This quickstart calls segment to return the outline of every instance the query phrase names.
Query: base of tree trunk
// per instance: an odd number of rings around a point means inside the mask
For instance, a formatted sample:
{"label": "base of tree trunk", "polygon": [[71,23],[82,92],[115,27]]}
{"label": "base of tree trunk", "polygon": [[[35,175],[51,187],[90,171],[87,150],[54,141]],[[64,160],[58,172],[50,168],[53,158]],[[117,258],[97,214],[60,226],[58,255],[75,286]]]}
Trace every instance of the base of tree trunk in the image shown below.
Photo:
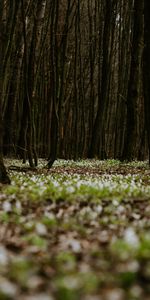
{"label": "base of tree trunk", "polygon": [[49,168],[53,167],[52,166],[55,161],[55,159],[49,159],[48,162],[47,167]]}
{"label": "base of tree trunk", "polygon": [[6,169],[3,163],[0,163],[0,183],[5,184],[10,184],[11,182],[6,170]]}

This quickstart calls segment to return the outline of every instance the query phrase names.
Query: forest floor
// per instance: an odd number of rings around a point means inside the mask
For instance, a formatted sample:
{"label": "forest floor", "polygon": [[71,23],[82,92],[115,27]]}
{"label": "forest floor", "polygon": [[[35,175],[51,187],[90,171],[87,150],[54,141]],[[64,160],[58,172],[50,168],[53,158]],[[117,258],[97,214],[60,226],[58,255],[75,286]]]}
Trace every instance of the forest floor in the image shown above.
{"label": "forest floor", "polygon": [[39,166],[36,170],[30,170],[28,166],[22,166],[19,161],[6,160],[6,164],[12,181],[10,186],[0,186],[0,300],[108,300],[150,300],[150,170],[147,162],[134,162],[126,164],[113,160],[104,161],[92,160],[71,161],[57,160],[51,170],[44,168],[45,162],[41,160]]}

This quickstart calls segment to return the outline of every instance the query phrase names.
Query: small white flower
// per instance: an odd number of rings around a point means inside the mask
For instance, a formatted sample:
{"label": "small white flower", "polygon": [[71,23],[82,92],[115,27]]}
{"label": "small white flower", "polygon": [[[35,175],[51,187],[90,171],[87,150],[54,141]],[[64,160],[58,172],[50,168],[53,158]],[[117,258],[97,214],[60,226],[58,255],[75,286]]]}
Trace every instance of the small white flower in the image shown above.
{"label": "small white flower", "polygon": [[47,230],[45,225],[41,223],[37,223],[36,226],[36,230],[37,234],[40,234],[38,235],[43,236],[47,234]]}
{"label": "small white flower", "polygon": [[139,246],[139,239],[136,233],[133,228],[130,227],[126,229],[124,233],[124,238],[125,242],[132,246],[136,248],[137,247]]}
{"label": "small white flower", "polygon": [[2,277],[0,279],[0,291],[3,292],[1,293],[5,295],[4,298],[8,296],[11,298],[13,297],[13,298],[15,297],[16,299],[17,287],[17,286],[6,279]]}
{"label": "small white flower", "polygon": [[7,201],[3,202],[3,203],[2,207],[5,212],[11,212],[12,211],[12,207],[10,202]]}
{"label": "small white flower", "polygon": [[70,246],[73,251],[73,252],[77,253],[81,251],[81,246],[79,241],[75,239],[69,239],[68,242],[68,246]]}
{"label": "small white flower", "polygon": [[99,214],[102,212],[103,208],[101,205],[97,205],[95,208],[95,211]]}
{"label": "small white flower", "polygon": [[20,210],[22,209],[20,201],[16,201],[16,208],[18,211],[22,211]]}
{"label": "small white flower", "polygon": [[6,265],[8,261],[8,256],[6,251],[4,247],[2,246],[0,246],[0,265]]}
{"label": "small white flower", "polygon": [[68,185],[67,190],[69,193],[74,193],[75,192],[75,188],[73,186],[69,186]]}

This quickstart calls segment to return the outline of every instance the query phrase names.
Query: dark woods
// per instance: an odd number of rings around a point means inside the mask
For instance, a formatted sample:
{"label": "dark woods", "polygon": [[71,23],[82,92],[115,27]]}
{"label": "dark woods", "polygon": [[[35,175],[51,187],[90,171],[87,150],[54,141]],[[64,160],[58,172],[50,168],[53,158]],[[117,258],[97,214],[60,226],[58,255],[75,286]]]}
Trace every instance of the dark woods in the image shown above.
{"label": "dark woods", "polygon": [[150,16],[150,5],[149,0],[55,0],[0,0],[0,7],[0,156],[0,182],[10,183],[3,162],[4,155],[22,158],[24,162],[28,159],[31,167],[37,166],[39,156],[48,158],[48,164],[50,168],[57,157],[69,159],[86,158],[92,158],[96,157],[100,159],[113,158],[122,160],[145,159],[150,148]]}

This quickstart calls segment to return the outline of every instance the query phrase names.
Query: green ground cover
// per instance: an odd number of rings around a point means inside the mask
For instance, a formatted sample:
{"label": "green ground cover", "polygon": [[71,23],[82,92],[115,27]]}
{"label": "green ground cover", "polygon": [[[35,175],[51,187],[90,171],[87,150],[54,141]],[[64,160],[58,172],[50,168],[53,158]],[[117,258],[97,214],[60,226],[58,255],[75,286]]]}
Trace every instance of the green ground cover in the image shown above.
{"label": "green ground cover", "polygon": [[150,170],[147,162],[134,162],[126,164],[114,160],[102,161],[94,160],[76,161],[78,162],[60,160],[56,161],[52,169],[48,170],[44,167],[45,162],[41,160],[39,166],[35,171],[21,165],[19,161],[6,160],[12,182],[10,186],[0,186],[0,300],[116,300],[150,300]]}

